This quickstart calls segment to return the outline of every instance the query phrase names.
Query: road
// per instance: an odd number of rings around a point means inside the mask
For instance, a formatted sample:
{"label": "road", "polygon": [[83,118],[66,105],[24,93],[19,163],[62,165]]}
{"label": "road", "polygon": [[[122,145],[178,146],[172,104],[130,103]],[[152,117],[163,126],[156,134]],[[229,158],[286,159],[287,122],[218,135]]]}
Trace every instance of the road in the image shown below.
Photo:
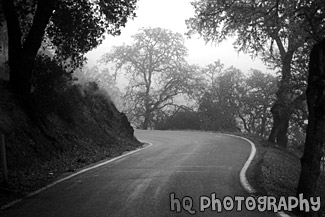
{"label": "road", "polygon": [[236,205],[232,211],[227,211],[223,208],[219,213],[216,206],[207,207],[209,202],[216,205],[217,198],[222,202],[225,196],[249,196],[242,187],[239,180],[239,172],[244,164],[250,152],[250,144],[240,139],[218,134],[200,132],[162,131],[141,131],[137,130],[135,134],[138,139],[150,142],[154,145],[126,157],[76,176],[47,189],[36,195],[26,199],[10,208],[0,212],[0,216],[5,217],[17,216],[32,217],[136,217],[193,216],[277,216],[269,212],[248,211],[244,208],[241,212],[236,211]]}

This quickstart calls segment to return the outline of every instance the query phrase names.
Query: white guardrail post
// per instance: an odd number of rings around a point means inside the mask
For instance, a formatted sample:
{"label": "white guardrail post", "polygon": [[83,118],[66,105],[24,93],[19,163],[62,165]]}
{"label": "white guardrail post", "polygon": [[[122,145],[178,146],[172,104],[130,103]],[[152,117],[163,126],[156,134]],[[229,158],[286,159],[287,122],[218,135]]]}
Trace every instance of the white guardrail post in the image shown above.
{"label": "white guardrail post", "polygon": [[0,134],[0,151],[1,157],[0,155],[1,162],[1,166],[3,174],[3,179],[4,183],[2,184],[7,185],[8,183],[8,173],[7,168],[6,155],[5,138],[4,134]]}

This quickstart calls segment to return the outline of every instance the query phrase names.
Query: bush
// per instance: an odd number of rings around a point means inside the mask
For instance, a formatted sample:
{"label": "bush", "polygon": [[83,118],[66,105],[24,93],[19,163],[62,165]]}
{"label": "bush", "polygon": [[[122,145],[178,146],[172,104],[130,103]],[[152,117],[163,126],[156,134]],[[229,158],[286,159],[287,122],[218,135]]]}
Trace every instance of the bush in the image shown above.
{"label": "bush", "polygon": [[72,77],[71,72],[66,71],[62,65],[54,59],[48,56],[44,55],[37,55],[31,81],[32,87],[32,92],[34,96],[39,97],[46,97],[52,94],[58,90],[65,89],[70,83],[71,85]]}
{"label": "bush", "polygon": [[176,130],[181,130],[185,129],[194,130],[199,130],[200,128],[200,121],[199,116],[197,112],[189,111],[179,111],[174,115],[166,120],[165,122],[159,124],[154,128],[161,130],[169,130],[167,129]]}
{"label": "bush", "polygon": [[70,72],[66,71],[62,65],[54,59],[48,56],[44,55],[38,55],[35,60],[35,63],[31,81],[32,89],[32,106],[35,113],[41,114],[45,116],[51,113],[56,112],[63,114],[64,118],[66,118],[68,113],[72,113],[73,109],[67,92],[71,90],[72,77]]}
{"label": "bush", "polygon": [[8,82],[0,79],[0,130],[0,134],[3,133],[5,134],[15,129],[25,123],[28,118],[21,107],[18,106],[18,102],[15,97],[15,96],[16,95],[11,92],[9,87]]}

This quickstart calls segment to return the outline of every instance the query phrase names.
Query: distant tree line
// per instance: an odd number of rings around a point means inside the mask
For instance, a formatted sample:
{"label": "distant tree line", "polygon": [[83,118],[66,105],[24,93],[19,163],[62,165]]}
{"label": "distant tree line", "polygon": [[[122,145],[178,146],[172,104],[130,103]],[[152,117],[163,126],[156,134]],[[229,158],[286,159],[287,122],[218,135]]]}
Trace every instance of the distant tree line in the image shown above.
{"label": "distant tree line", "polygon": [[[134,126],[143,129],[190,129],[216,131],[241,131],[255,134],[265,138],[272,134],[273,122],[272,108],[277,98],[277,93],[281,80],[281,76],[268,74],[253,69],[246,75],[239,69],[232,67],[225,69],[223,64],[218,60],[204,67],[189,64],[186,60],[187,54],[183,36],[162,28],[148,28],[139,30],[133,37],[133,42],[128,45],[115,46],[112,50],[102,56],[101,62],[112,66],[112,77],[116,77],[120,73],[124,73],[129,82],[122,100],[124,105],[122,108]],[[307,113],[306,103],[299,101],[292,112],[287,134],[290,144],[301,147],[305,136]],[[302,94],[306,84],[306,76],[298,75],[293,79],[296,86],[292,91],[293,96]],[[306,66],[299,69],[306,70]],[[306,61],[301,61],[301,66]]]}
{"label": "distant tree line", "polygon": [[195,98],[191,100],[192,104],[191,108],[186,107],[182,107],[170,115],[166,115],[165,118],[155,125],[154,128],[163,129],[190,129],[214,131],[240,131],[257,134],[263,137],[267,136],[271,128],[271,115],[270,110],[275,98],[275,93],[277,89],[277,78],[270,74],[265,74],[257,70],[251,70],[248,76],[238,69],[232,67],[225,69],[219,60],[201,69],[196,73],[201,74],[201,91]]}

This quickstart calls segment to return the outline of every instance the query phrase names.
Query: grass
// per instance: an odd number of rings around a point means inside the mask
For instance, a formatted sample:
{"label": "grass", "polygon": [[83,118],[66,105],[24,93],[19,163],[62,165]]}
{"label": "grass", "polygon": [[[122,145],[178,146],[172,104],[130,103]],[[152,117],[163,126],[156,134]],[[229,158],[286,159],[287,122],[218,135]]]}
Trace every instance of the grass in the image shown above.
{"label": "grass", "polygon": [[[300,158],[302,153],[297,152],[295,153],[280,148],[269,142],[254,136],[241,135],[253,141],[256,146],[257,153],[248,171],[247,175],[249,181],[258,192],[258,195],[262,195],[279,197],[283,196],[287,197],[292,196],[296,196],[296,192],[300,173]],[[321,211],[315,215],[318,216],[325,216],[325,171],[323,171],[319,177],[316,195],[321,197],[322,205]]]}

